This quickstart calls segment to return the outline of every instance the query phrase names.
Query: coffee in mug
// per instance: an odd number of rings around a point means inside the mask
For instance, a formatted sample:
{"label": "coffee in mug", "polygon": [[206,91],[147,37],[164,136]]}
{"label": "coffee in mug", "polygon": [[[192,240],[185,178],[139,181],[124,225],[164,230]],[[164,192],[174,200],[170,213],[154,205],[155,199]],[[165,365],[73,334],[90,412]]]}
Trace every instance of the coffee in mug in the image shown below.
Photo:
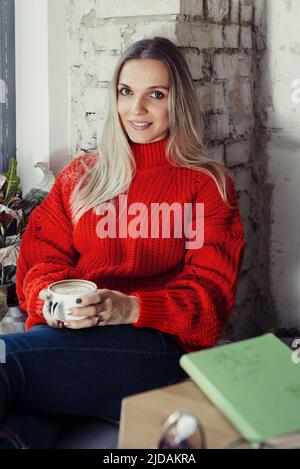
{"label": "coffee in mug", "polygon": [[48,288],[48,291],[51,297],[52,304],[51,309],[51,313],[55,319],[63,322],[68,321],[81,320],[87,317],[85,316],[71,316],[66,312],[73,307],[80,308],[81,306],[76,303],[76,299],[96,292],[98,288],[96,284],[87,280],[75,279],[71,279],[69,280],[64,280],[52,283]]}

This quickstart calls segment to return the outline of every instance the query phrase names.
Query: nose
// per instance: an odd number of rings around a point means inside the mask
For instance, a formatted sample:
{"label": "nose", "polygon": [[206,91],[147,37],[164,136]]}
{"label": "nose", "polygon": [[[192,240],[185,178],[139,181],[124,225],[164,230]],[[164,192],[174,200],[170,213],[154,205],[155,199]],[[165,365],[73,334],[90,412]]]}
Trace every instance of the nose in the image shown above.
{"label": "nose", "polygon": [[144,114],[146,110],[145,105],[142,98],[136,98],[133,103],[132,108],[132,113],[133,115],[137,115]]}

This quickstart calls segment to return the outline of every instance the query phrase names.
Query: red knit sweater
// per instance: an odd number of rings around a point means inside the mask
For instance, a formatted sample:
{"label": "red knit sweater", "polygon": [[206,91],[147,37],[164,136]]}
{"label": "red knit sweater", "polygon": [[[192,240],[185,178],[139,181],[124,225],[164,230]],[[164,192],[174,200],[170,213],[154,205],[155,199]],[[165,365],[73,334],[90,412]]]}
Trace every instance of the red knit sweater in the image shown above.
{"label": "red knit sweater", "polygon": [[[212,178],[198,171],[171,165],[165,158],[166,139],[148,144],[131,144],[137,166],[137,172],[128,191],[128,205],[140,201],[150,208],[151,203],[192,203],[195,218],[195,202],[204,203],[204,245],[196,249],[187,248],[184,237],[175,237],[171,229],[171,237],[110,238],[102,239],[96,235],[96,227],[102,216],[89,209],[76,225],[72,224],[69,200],[72,191],[80,176],[86,171],[85,164],[91,167],[95,164],[97,156],[93,153],[77,157],[61,172],[45,200],[33,211],[22,239],[18,261],[16,280],[17,293],[21,308],[29,313],[26,323],[26,329],[43,322],[42,311],[43,301],[38,298],[39,292],[53,282],[64,279],[79,278],[95,282],[99,288],[107,288],[136,296],[140,304],[140,312],[135,327],[149,327],[171,334],[186,351],[212,346],[217,340],[234,307],[236,284],[244,252],[244,231],[240,217],[236,194],[231,177],[227,176],[231,203],[236,203],[238,208],[231,210],[225,205]],[[128,215],[128,223],[133,218]]]}

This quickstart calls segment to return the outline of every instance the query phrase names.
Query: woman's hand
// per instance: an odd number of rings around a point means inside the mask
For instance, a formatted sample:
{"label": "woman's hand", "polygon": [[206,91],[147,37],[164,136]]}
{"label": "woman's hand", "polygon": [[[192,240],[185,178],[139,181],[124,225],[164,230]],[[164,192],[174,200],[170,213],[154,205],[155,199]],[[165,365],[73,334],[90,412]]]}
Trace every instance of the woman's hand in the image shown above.
{"label": "woman's hand", "polygon": [[87,296],[82,296],[78,298],[81,300],[79,308],[73,308],[67,312],[75,316],[87,316],[85,319],[65,322],[63,326],[73,329],[78,329],[96,326],[131,324],[137,321],[139,312],[139,303],[137,298],[133,296],[129,296],[117,291],[105,289],[101,289],[94,293]]}
{"label": "woman's hand", "polygon": [[43,309],[42,313],[47,323],[50,327],[57,328],[62,328],[64,324],[60,321],[55,319],[51,313],[51,294],[50,296],[48,290],[45,289],[40,291],[39,295],[40,299],[44,299]]}

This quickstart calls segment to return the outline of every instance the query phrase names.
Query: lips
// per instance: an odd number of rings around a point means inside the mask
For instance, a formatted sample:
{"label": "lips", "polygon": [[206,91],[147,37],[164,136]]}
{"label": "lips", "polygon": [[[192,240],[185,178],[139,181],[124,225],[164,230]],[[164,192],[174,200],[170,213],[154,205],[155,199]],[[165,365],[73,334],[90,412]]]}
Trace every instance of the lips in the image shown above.
{"label": "lips", "polygon": [[141,122],[133,121],[129,121],[130,126],[136,130],[145,130],[149,128],[152,124],[151,122],[145,122],[147,121]]}

